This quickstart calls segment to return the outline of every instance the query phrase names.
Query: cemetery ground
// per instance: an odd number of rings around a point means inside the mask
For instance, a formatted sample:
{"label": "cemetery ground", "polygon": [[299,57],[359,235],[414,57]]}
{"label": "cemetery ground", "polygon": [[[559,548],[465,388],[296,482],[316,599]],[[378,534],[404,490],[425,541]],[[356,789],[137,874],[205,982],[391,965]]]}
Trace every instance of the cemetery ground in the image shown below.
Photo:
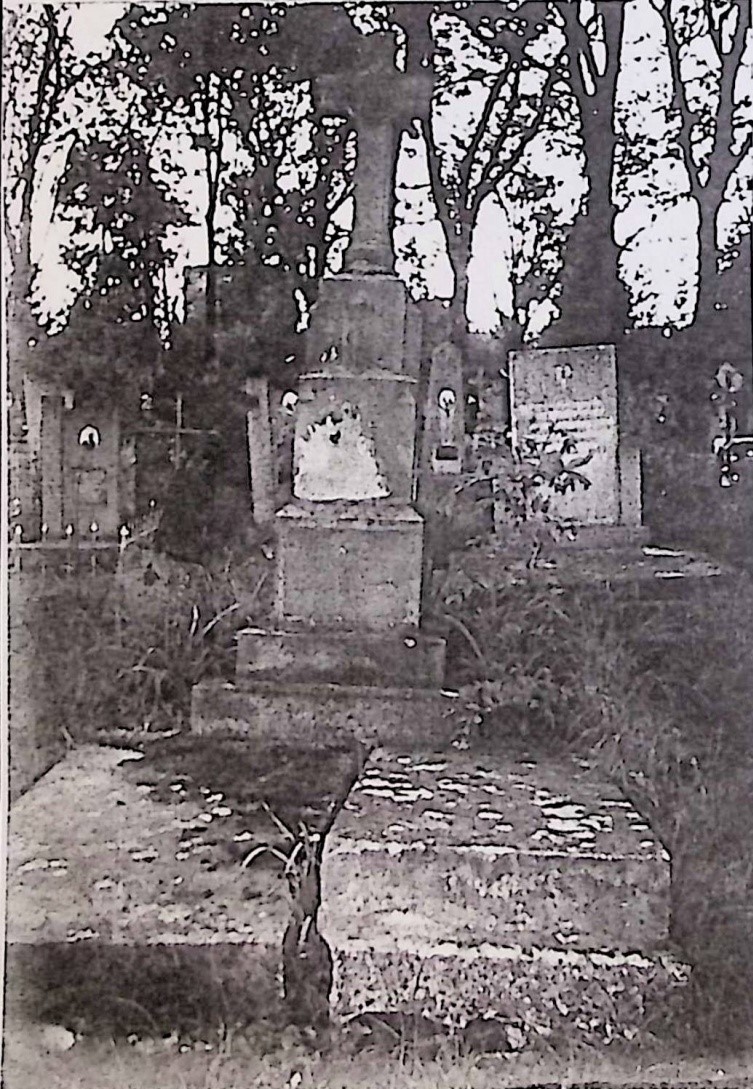
{"label": "cemetery ground", "polygon": [[[518,752],[531,756],[575,753],[595,761],[648,819],[672,855],[672,934],[694,971],[681,1003],[656,1020],[640,1039],[573,1051],[566,1040],[541,1040],[517,1053],[508,1033],[451,1040],[419,1020],[399,1023],[374,1020],[322,1039],[291,1023],[290,1012],[277,1003],[273,957],[255,1009],[234,1007],[232,994],[192,987],[190,978],[174,975],[170,987],[154,988],[167,966],[137,960],[116,976],[93,942],[64,941],[47,963],[45,1015],[33,1025],[14,1004],[23,989],[24,967],[9,958],[5,1076],[9,1089],[40,1085],[116,1087],[345,1086],[467,1086],[567,1084],[745,1084],[753,1019],[753,867],[749,847],[753,833],[750,708],[753,703],[753,590],[748,576],[729,573],[698,581],[698,591],[644,604],[586,578],[575,587],[560,586],[547,567],[482,586],[472,576],[474,551],[465,554],[455,574],[436,580],[437,592],[426,608],[431,626],[449,639],[447,686],[457,691],[458,734],[488,761]],[[190,869],[183,902],[204,911],[211,927],[222,913],[212,903],[218,872],[232,903],[285,916],[286,902],[279,864],[269,853],[244,869],[242,862],[257,844],[281,845],[277,816],[284,824],[317,826],[351,767],[352,752],[325,748],[315,759],[291,746],[245,755],[242,743],[192,738],[187,730],[190,690],[197,681],[231,674],[235,631],[263,620],[270,606],[273,563],[261,554],[242,564],[234,560],[205,569],[136,550],[117,575],[103,571],[15,573],[13,622],[35,638],[43,674],[25,693],[46,733],[33,738],[36,750],[74,762],[92,751],[117,752],[118,788],[166,810],[176,802],[213,820],[179,833]],[[74,799],[56,816],[62,843],[78,818]],[[16,745],[15,781],[28,777],[28,756]],[[103,843],[125,832],[104,822],[98,835]],[[139,866],[151,866],[148,853],[161,843],[143,843]]]}

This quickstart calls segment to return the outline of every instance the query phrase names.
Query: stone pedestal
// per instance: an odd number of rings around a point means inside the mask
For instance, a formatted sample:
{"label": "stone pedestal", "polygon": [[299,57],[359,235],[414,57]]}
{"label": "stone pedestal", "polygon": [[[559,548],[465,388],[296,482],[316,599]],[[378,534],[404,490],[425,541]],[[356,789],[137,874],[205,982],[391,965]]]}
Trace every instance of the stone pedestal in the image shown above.
{"label": "stone pedestal", "polygon": [[418,624],[421,590],[423,523],[422,517],[409,507],[354,504],[323,510],[290,504],[278,512],[277,616],[279,623],[288,621],[368,629]]}

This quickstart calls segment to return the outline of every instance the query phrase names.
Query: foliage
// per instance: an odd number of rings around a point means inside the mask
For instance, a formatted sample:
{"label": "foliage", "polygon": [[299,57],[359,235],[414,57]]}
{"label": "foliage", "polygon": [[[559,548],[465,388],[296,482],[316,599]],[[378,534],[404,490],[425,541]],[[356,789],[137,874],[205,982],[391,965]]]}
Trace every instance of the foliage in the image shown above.
{"label": "foliage", "polygon": [[466,494],[473,495],[472,502],[481,507],[493,507],[495,527],[503,532],[507,543],[526,550],[526,567],[535,567],[540,560],[547,542],[555,541],[574,528],[558,515],[552,501],[578,488],[588,489],[592,483],[580,470],[590,462],[592,455],[578,455],[572,434],[550,423],[543,433],[523,436],[517,443],[495,438],[485,448],[478,451],[476,467],[463,474],[436,514],[452,520],[460,497]]}
{"label": "foliage", "polygon": [[548,756],[569,751],[593,762],[618,783],[648,819],[673,858],[673,935],[696,968],[685,1023],[677,1027],[687,1040],[706,1047],[737,1046],[748,1038],[753,1011],[750,1000],[753,966],[746,943],[753,870],[744,844],[752,831],[747,800],[753,773],[749,720],[753,631],[749,621],[753,592],[746,577],[666,613],[636,608],[635,601],[604,589],[565,590],[545,574],[474,576],[467,561],[453,569],[437,587],[434,620],[443,623],[448,640],[449,684],[456,689],[457,744],[506,750],[524,745],[527,751]]}
{"label": "foliage", "polygon": [[91,209],[88,233],[65,253],[68,264],[76,269],[86,288],[75,304],[64,334],[35,340],[36,350],[30,353],[30,368],[36,373],[74,388],[81,397],[97,397],[117,391],[127,404],[137,404],[140,392],[153,389],[163,353],[163,338],[170,319],[169,299],[164,288],[168,257],[163,247],[167,228],[185,225],[187,216],[151,179],[149,171],[149,150],[132,128],[111,143],[100,142],[72,151],[61,186],[60,201],[70,207]]}

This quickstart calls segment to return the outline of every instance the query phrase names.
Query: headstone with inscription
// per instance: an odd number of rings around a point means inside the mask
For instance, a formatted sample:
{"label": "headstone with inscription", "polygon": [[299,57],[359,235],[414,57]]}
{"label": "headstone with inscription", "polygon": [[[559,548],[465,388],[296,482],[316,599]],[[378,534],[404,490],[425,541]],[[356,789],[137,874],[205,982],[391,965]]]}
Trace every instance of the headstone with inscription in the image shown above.
{"label": "headstone with inscription", "polygon": [[579,526],[599,525],[616,526],[622,523],[621,485],[616,356],[613,344],[589,346],[522,350],[510,353],[510,406],[513,444],[518,446],[528,437],[554,449],[561,449],[566,437],[572,440],[572,448],[563,458],[565,465],[589,459],[577,469],[589,482],[589,487],[577,487],[563,495],[553,494],[551,508],[558,517]]}

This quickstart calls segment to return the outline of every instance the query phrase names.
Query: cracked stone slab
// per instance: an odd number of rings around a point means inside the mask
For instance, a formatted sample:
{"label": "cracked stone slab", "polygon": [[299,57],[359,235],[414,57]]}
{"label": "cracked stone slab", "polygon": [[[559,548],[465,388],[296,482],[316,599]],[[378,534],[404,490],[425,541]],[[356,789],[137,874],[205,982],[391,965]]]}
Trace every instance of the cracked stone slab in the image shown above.
{"label": "cracked stone slab", "polygon": [[669,931],[670,859],[644,819],[614,788],[578,762],[482,761],[456,753],[426,756],[381,752],[373,755],[328,838],[323,867],[323,927],[336,941],[408,939],[426,943],[452,941],[468,947],[480,942],[586,950],[652,950],[666,945]]}

